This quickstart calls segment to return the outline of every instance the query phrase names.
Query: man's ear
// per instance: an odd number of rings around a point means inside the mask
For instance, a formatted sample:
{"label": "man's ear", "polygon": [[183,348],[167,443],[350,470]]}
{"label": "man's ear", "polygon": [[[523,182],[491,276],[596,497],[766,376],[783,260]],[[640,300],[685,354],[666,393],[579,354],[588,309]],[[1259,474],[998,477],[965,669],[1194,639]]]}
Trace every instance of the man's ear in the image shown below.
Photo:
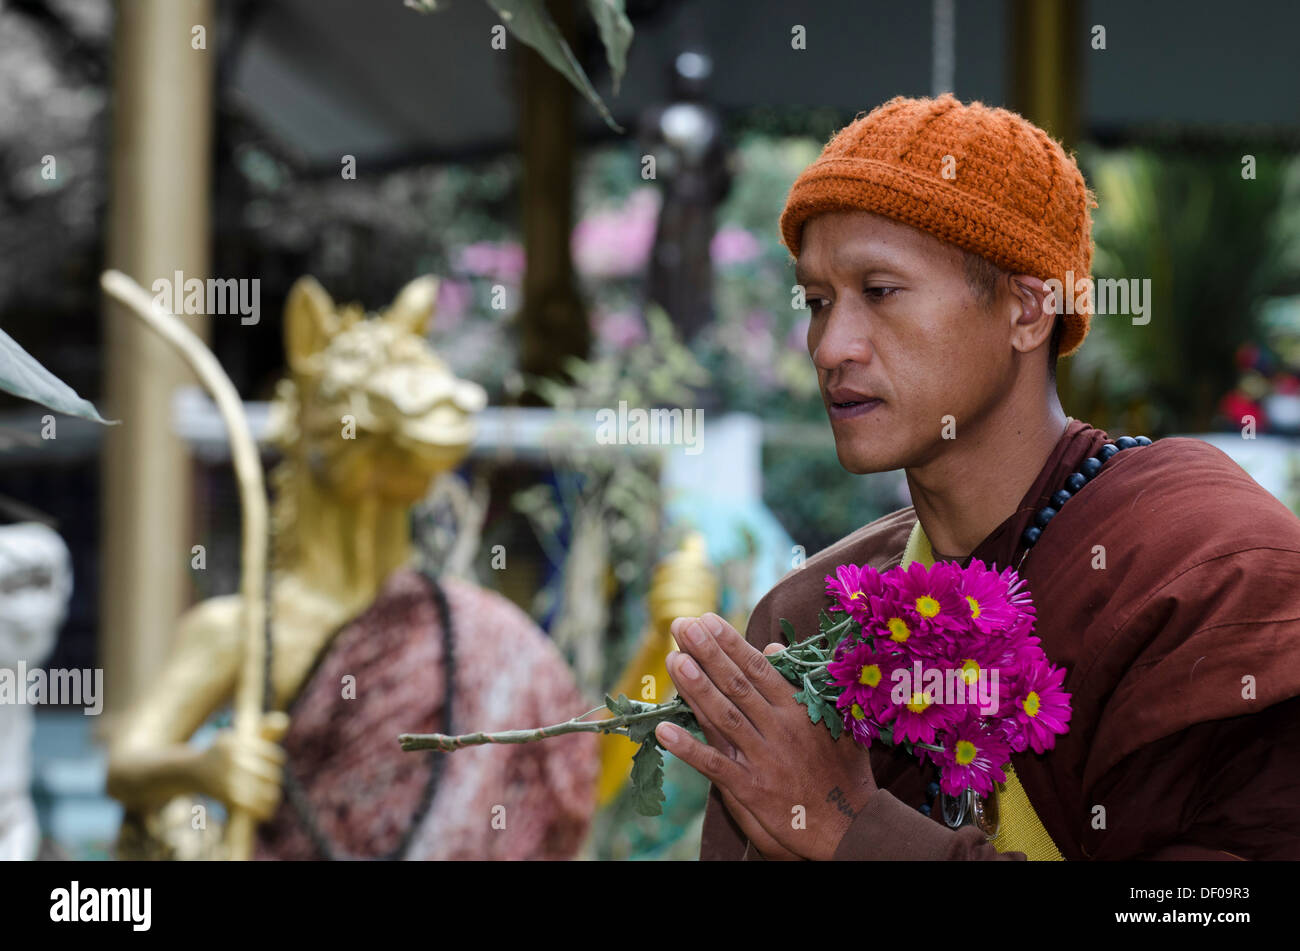
{"label": "man's ear", "polygon": [[1055,322],[1055,295],[1052,288],[1039,278],[1024,274],[1014,274],[1009,277],[1018,307],[1014,314],[1014,322],[1024,345],[1022,349],[1026,352],[1036,349],[1040,344],[1049,340]]}

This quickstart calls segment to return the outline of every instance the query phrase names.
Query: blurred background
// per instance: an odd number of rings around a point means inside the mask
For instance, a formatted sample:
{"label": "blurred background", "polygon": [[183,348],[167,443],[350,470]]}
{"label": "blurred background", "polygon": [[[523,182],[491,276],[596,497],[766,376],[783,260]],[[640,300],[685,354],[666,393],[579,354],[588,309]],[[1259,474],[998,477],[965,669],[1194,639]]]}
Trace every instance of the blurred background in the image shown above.
{"label": "blurred background", "polygon": [[[802,557],[908,502],[902,472],[852,477],[839,467],[804,340],[808,311],[791,309],[793,270],[776,225],[789,186],[837,129],[894,95],[954,94],[1018,110],[1072,148],[1097,198],[1095,278],[1151,279],[1149,323],[1102,317],[1057,374],[1065,412],[1115,434],[1194,435],[1214,442],[1292,509],[1300,512],[1300,151],[1300,6],[1287,2],[932,0],[893,4],[701,0],[0,0],[0,328],[119,427],[59,415],[56,438],[42,437],[45,408],[0,393],[0,527],[44,523],[65,545],[71,591],[27,666],[105,669],[104,715],[44,704],[9,726],[0,786],[33,802],[43,856],[112,857],[123,810],[105,791],[107,735],[162,668],[180,613],[204,599],[237,591],[240,565],[239,503],[223,426],[181,361],[105,305],[97,280],[115,266],[143,283],[173,275],[259,280],[261,318],[187,316],[233,380],[273,466],[265,412],[286,366],[282,312],[293,281],[311,274],[334,299],[381,311],[413,277],[441,278],[428,342],[456,376],[487,390],[474,445],[431,494],[421,535],[454,555],[457,574],[515,603],[562,655],[588,708],[669,649],[653,590],[676,572],[709,574],[703,598],[741,628],[756,600]],[[578,856],[593,858],[694,858],[707,783],[669,758],[662,816],[637,815],[619,781],[628,765],[603,746],[600,796]],[[656,445],[600,445],[564,426],[625,401],[630,407],[703,408],[703,453]],[[24,582],[0,577],[0,616]],[[457,499],[451,519],[430,516],[436,497]]]}

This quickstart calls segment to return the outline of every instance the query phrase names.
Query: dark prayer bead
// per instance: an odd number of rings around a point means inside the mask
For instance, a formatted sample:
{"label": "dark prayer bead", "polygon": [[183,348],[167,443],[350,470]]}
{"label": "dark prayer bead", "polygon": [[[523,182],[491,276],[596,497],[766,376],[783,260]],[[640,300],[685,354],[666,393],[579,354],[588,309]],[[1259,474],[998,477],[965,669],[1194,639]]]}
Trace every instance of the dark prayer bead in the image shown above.
{"label": "dark prayer bead", "polygon": [[1146,446],[1152,444],[1150,438],[1146,436],[1139,436],[1135,438],[1136,443],[1140,446]]}
{"label": "dark prayer bead", "polygon": [[940,785],[936,782],[930,782],[926,789],[926,796],[931,800],[939,794],[940,790]]}
{"label": "dark prayer bead", "polygon": [[1022,536],[1025,542],[1030,546],[1034,545],[1042,533],[1042,529],[1034,526],[1030,526],[1025,531]]}
{"label": "dark prayer bead", "polygon": [[926,803],[919,806],[919,811],[924,815],[928,817],[931,815],[931,808],[930,804]]}
{"label": "dark prayer bead", "polygon": [[1056,492],[1050,499],[1052,506],[1058,510],[1072,497],[1072,493],[1064,488]]}
{"label": "dark prayer bead", "polygon": [[1096,456],[1104,462],[1109,460],[1110,457],[1120,451],[1120,447],[1116,444],[1105,444],[1098,449]]}
{"label": "dark prayer bead", "polygon": [[1081,490],[1088,481],[1088,477],[1078,472],[1070,475],[1066,481],[1066,487],[1070,492],[1075,493]]}
{"label": "dark prayer bead", "polygon": [[1140,445],[1135,438],[1128,436],[1121,436],[1115,441],[1115,445],[1120,449],[1128,449]]}
{"label": "dark prayer bead", "polygon": [[1042,509],[1036,515],[1035,520],[1036,524],[1040,526],[1045,527],[1054,515],[1057,514],[1057,510],[1049,506]]}
{"label": "dark prayer bead", "polygon": [[1102,467],[1103,464],[1101,460],[1094,456],[1086,459],[1082,462],[1079,468],[1079,472],[1089,479],[1095,477]]}

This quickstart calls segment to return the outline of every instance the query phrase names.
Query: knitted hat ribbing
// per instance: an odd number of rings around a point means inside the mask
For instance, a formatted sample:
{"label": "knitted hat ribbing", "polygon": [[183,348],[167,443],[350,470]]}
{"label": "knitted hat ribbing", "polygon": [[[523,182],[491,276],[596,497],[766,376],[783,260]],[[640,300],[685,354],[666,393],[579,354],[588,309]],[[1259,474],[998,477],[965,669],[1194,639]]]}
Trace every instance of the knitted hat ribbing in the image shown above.
{"label": "knitted hat ribbing", "polygon": [[[1097,207],[1073,158],[1044,131],[1013,112],[975,102],[963,104],[949,93],[934,99],[895,97],[839,131],[793,184],[779,222],[784,244],[797,258],[805,221],[827,211],[866,210],[915,227],[944,241],[988,259],[1005,270],[1062,282],[1064,294],[1074,297],[1074,287],[1065,282],[1091,277],[1092,248],[1090,207]],[[1089,330],[1091,294],[1080,307],[1057,309],[1065,325],[1059,351],[1062,356],[1075,352]]]}

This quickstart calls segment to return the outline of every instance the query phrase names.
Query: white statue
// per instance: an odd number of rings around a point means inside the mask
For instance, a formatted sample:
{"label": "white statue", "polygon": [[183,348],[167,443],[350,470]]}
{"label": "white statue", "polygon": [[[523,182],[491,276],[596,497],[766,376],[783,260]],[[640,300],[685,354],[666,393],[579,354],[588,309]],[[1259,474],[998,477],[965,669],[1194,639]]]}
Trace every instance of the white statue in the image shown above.
{"label": "white statue", "polygon": [[[65,543],[55,531],[40,523],[28,522],[0,526],[0,668],[15,669],[21,660],[29,670],[42,664],[52,651],[58,631],[64,619],[72,588],[71,558]],[[35,715],[31,705],[24,703],[0,703],[0,860],[33,860],[40,846],[40,830],[30,793],[31,774],[30,747]]]}

